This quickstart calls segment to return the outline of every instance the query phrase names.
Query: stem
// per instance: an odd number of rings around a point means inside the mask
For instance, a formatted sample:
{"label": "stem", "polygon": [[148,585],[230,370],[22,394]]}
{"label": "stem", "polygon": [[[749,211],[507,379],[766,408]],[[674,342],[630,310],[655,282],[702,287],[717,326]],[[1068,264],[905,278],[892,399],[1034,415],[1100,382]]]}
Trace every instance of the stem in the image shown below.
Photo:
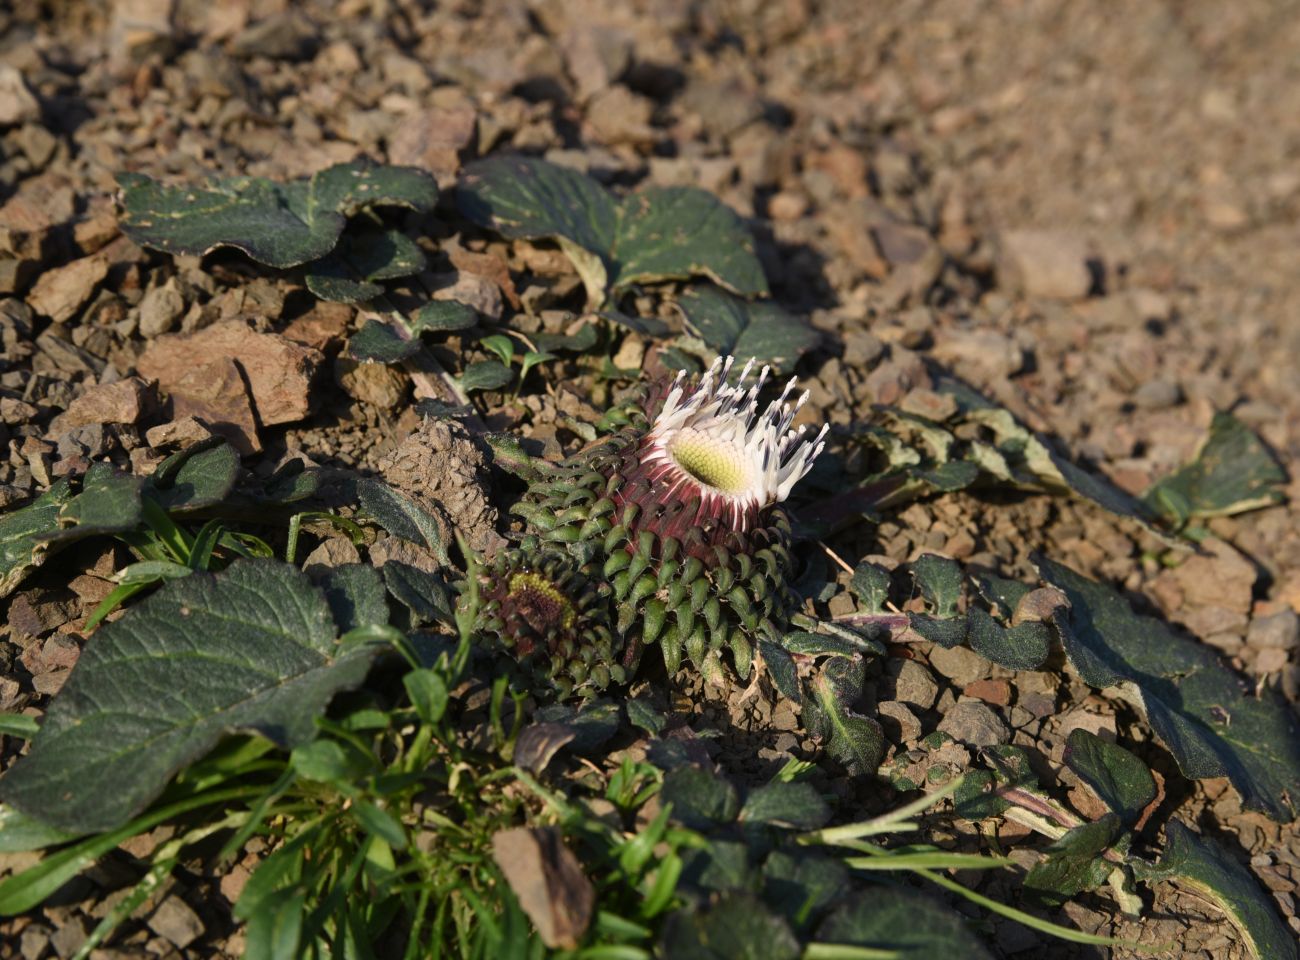
{"label": "stem", "polygon": [[851,626],[878,626],[888,630],[892,640],[902,635],[910,626],[910,620],[906,614],[898,613],[859,613],[839,616],[833,618],[832,622],[837,624]]}

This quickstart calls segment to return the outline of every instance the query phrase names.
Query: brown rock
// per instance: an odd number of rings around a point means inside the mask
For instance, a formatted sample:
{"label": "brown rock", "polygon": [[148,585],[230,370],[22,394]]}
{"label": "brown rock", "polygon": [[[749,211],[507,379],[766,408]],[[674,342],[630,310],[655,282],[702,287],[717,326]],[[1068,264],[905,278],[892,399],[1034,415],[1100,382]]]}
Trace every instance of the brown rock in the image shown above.
{"label": "brown rock", "polygon": [[17,259],[0,259],[0,295],[6,295],[21,292],[28,284],[39,266],[38,261]]}
{"label": "brown rock", "polygon": [[29,305],[39,313],[61,323],[71,319],[87,301],[108,272],[108,263],[100,256],[91,256],[74,261],[64,266],[47,271],[38,279],[28,299]]}
{"label": "brown rock", "polygon": [[1250,612],[1252,605],[1252,594],[1256,576],[1255,567],[1234,548],[1222,540],[1211,539],[1201,543],[1202,551],[1192,556],[1172,572],[1188,606],[1198,607],[1219,607],[1244,615]]}
{"label": "brown rock", "polygon": [[355,312],[353,307],[343,304],[320,301],[307,313],[293,320],[283,332],[283,336],[290,340],[316,350],[321,351],[343,339],[350,325]]}
{"label": "brown rock", "polygon": [[955,684],[964,687],[988,676],[990,669],[989,662],[969,648],[962,646],[946,648],[935,646],[929,655],[931,666],[940,674],[949,679]]}
{"label": "brown rock", "polygon": [[142,337],[151,340],[170,331],[179,317],[185,312],[185,302],[174,277],[161,286],[155,287],[146,292],[140,303],[139,332]]}
{"label": "brown rock", "polygon": [[997,706],[1006,706],[1010,704],[1012,697],[1011,684],[1005,679],[983,679],[967,684],[963,689],[963,694]]}
{"label": "brown rock", "polygon": [[72,184],[60,174],[48,173],[24,181],[18,192],[0,207],[0,251],[9,253],[18,258],[42,261],[49,252],[49,242],[54,228],[72,218],[75,212],[76,194]]}
{"label": "brown rock", "polygon": [[62,418],[63,423],[67,428],[94,424],[136,424],[153,403],[153,388],[151,384],[133,377],[113,383],[91,387],[73,401]]}
{"label": "brown rock", "polygon": [[[137,369],[142,375],[158,381],[160,388],[174,397],[187,396],[210,408],[218,398],[192,376],[194,369],[215,361],[225,360],[235,365],[236,373],[246,384],[258,422],[265,426],[300,420],[309,413],[311,380],[323,358],[319,351],[303,346],[277,334],[254,332],[242,319],[216,324],[192,335],[167,335],[152,341],[138,362]],[[178,417],[191,413],[216,425],[198,410],[184,409],[174,413]],[[242,423],[239,418],[225,422]],[[239,406],[237,396],[232,401]]]}
{"label": "brown rock", "polygon": [[1012,733],[1002,718],[988,706],[976,700],[962,700],[949,709],[938,726],[938,730],[949,734],[958,742],[976,747],[986,747],[1008,742]]}
{"label": "brown rock", "polygon": [[619,85],[598,92],[588,106],[587,119],[601,141],[608,144],[628,144],[639,145],[653,142],[656,133],[649,124],[654,110],[654,102]]}
{"label": "brown rock", "polygon": [[109,46],[115,67],[119,69],[140,61],[152,54],[167,55],[174,48],[172,19],[174,8],[174,0],[116,0],[112,5],[113,15],[110,23]]}
{"label": "brown rock", "polygon": [[335,372],[339,383],[350,396],[362,402],[383,410],[393,410],[403,401],[409,388],[410,378],[405,372],[383,364],[368,362],[359,362],[344,358],[336,361]]}
{"label": "brown rock", "polygon": [[389,148],[389,158],[392,163],[415,166],[431,171],[441,184],[452,179],[460,168],[460,154],[474,142],[476,131],[476,113],[470,105],[448,108],[435,107],[404,118],[393,135]]}
{"label": "brown rock", "polygon": [[80,250],[87,255],[97,252],[120,235],[117,215],[111,204],[102,204],[92,208],[89,214],[74,225],[73,230],[74,241]]}
{"label": "brown rock", "polygon": [[171,371],[165,388],[172,398],[172,415],[178,420],[194,418],[200,421],[213,433],[226,437],[243,456],[261,450],[253,408],[239,367],[230,359],[216,358],[197,365]]}
{"label": "brown rock", "polygon": [[1053,230],[1021,229],[1006,232],[1001,238],[1001,254],[998,265],[999,279],[1004,286],[1022,290],[1026,295],[1063,300],[1077,300],[1086,297],[1093,285],[1087,245],[1083,238],[1073,233]]}
{"label": "brown rock", "polygon": [[212,432],[198,420],[190,415],[149,429],[145,436],[150,447],[162,447],[175,446],[183,449],[212,436]]}
{"label": "brown rock", "polygon": [[600,23],[575,22],[560,35],[559,43],[570,75],[576,83],[578,100],[585,101],[608,87],[621,76],[630,64],[633,50],[633,37],[625,29]]}
{"label": "brown rock", "polygon": [[149,928],[182,950],[203,934],[206,929],[196,912],[176,894],[166,898],[146,920]]}
{"label": "brown rock", "polygon": [[76,616],[75,601],[62,591],[55,593],[37,588],[23,591],[15,596],[9,607],[8,622],[10,633],[17,638],[43,636]]}
{"label": "brown rock", "polygon": [[888,718],[898,725],[898,735],[900,743],[909,743],[920,738],[923,730],[921,723],[905,703],[898,701],[883,701],[877,704],[877,711],[880,716]]}
{"label": "brown rock", "polygon": [[40,116],[40,105],[23,80],[21,72],[15,67],[8,65],[0,65],[0,127],[13,126],[38,120]]}
{"label": "brown rock", "polygon": [[333,537],[324,541],[313,550],[303,561],[303,570],[313,576],[322,575],[339,566],[361,562],[361,557],[357,547],[346,537]]}

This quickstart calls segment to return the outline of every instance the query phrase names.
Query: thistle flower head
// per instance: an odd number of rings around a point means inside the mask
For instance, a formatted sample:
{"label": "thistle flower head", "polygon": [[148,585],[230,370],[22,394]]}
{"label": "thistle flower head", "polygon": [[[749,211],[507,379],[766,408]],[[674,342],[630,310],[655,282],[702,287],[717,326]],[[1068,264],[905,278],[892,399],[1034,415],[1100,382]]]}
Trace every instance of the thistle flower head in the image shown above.
{"label": "thistle flower head", "polygon": [[500,650],[509,650],[524,668],[547,679],[565,695],[575,692],[589,694],[625,677],[621,644],[615,642],[609,627],[608,588],[585,575],[567,555],[528,544],[502,551],[482,573],[479,591],[482,605],[476,625],[481,635]]}
{"label": "thistle flower head", "polygon": [[790,521],[781,505],[823,449],[826,427],[813,437],[792,423],[808,394],[793,398],[794,380],[769,404],[758,401],[771,370],[748,362],[730,384],[733,359],[720,359],[693,385],[680,376],[619,431],[540,476],[515,510],[548,548],[565,552],[610,590],[613,644],[603,640],[601,663],[616,653],[625,676],[633,671],[645,646],[658,644],[670,674],[688,659],[710,680],[722,676],[722,651],[729,650],[737,673],[747,677],[758,641],[779,642],[788,630],[789,616],[799,601],[791,585]]}
{"label": "thistle flower head", "polygon": [[807,391],[791,402],[796,379],[789,380],[780,396],[763,407],[757,399],[771,372],[766,364],[751,381],[754,360],[745,364],[734,385],[726,382],[735,358],[718,358],[695,386],[685,384],[680,372],[638,450],[639,467],[628,480],[643,479],[657,502],[695,504],[689,516],[678,513],[681,522],[696,525],[720,525],[740,533],[753,527],[761,510],[785,500],[797,482],[807,474],[823,447],[827,426],[810,438],[804,426],[792,427],[794,418],[809,396]]}

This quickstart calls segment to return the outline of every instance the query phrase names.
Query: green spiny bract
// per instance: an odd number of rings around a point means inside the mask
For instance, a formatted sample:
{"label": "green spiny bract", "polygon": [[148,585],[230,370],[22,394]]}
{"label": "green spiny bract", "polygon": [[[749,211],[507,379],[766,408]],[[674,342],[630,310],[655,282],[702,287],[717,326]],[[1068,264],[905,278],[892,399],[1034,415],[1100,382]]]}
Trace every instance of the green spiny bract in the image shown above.
{"label": "green spiny bract", "polygon": [[748,677],[757,640],[780,641],[797,600],[788,583],[792,571],[789,519],[781,503],[821,450],[825,428],[814,438],[804,438],[804,428],[792,429],[792,420],[806,397],[787,403],[793,380],[779,398],[760,411],[757,398],[768,368],[747,385],[752,364],[746,366],[734,386],[725,383],[732,361],[715,363],[696,386],[684,386],[680,375],[670,388],[647,402],[644,418],[633,416],[631,424],[559,465],[550,466],[515,509],[542,542],[564,548],[577,563],[602,575],[612,594],[615,635],[625,642],[623,665],[632,670],[646,644],[658,643],[670,674],[687,658],[710,680],[721,680],[723,650],[729,650],[737,673]]}
{"label": "green spiny bract", "polygon": [[474,631],[492,647],[512,655],[527,674],[550,683],[562,698],[573,695],[592,696],[613,682],[624,683],[630,672],[623,662],[623,642],[612,629],[611,592],[608,586],[582,569],[571,555],[539,543],[535,537],[528,537],[519,545],[499,552],[490,564],[479,570],[478,609]]}

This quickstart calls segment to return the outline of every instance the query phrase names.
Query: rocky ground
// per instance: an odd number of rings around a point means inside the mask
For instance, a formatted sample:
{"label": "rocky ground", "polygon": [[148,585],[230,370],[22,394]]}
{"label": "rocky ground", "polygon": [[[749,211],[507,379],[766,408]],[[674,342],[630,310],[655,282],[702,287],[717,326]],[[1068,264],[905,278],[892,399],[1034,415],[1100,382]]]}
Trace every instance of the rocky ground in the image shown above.
{"label": "rocky ground", "polygon": [[[145,470],[220,413],[255,469],[266,473],[291,450],[321,464],[421,473],[399,446],[419,421],[410,406],[426,385],[402,370],[344,360],[339,349],[361,319],[354,307],[317,303],[294,277],[256,269],[236,255],[177,260],[143,251],[117,232],[114,175],[123,169],[191,181],[210,171],[287,178],[361,155],[431,169],[448,188],[462,162],[496,149],[540,154],[613,183],[693,184],[711,189],[752,222],[776,299],[824,332],[823,345],[800,366],[814,394],[807,416],[847,426],[875,403],[926,406],[935,373],[949,369],[1133,493],[1189,458],[1216,410],[1233,410],[1290,465],[1300,457],[1300,280],[1293,251],[1300,245],[1300,20],[1294,3],[1120,3],[800,0],[519,2],[85,0],[0,11],[0,433],[0,503],[14,503],[103,456]],[[1028,578],[1034,549],[1117,584],[1292,699],[1300,693],[1300,512],[1287,505],[1215,522],[1206,553],[1170,569],[1151,537],[1087,506],[1047,498],[958,495],[925,502],[830,545],[843,553],[905,560],[926,549]],[[913,646],[874,678],[879,714],[900,751],[939,728],[969,747],[1010,740],[1057,760],[1071,728],[1141,735],[1131,713],[1057,673],[1009,674],[967,651]],[[567,328],[579,280],[553,248],[438,235],[435,216],[428,227],[440,245],[425,287],[450,291],[525,332]],[[0,710],[38,709],[76,660],[85,608],[101,600],[111,555],[68,588],[40,583],[13,598],[0,648]],[[1171,788],[1162,808],[1230,842],[1299,933],[1300,832],[1243,810],[1224,780]],[[236,881],[190,875],[152,900],[133,934],[99,956],[222,956],[234,949],[225,908]],[[1066,907],[1061,922],[1150,942],[1175,941],[1186,958],[1245,957],[1235,933],[1208,904],[1166,888],[1137,925],[1099,896]],[[0,957],[68,957],[112,902],[112,862],[38,912],[0,927]],[[594,419],[589,374],[574,365],[570,384],[481,410],[490,426],[515,428],[555,453],[579,442],[563,418]],[[717,701],[699,709],[731,733],[722,752],[768,759],[810,749],[789,706]],[[1004,957],[1045,949],[1037,933],[999,922],[993,939]],[[655,371],[655,345],[630,336],[613,362]],[[479,522],[495,509],[477,489],[455,505]],[[1052,956],[1104,956],[1109,951],[1051,943]],[[990,892],[1015,902],[1015,885],[997,880]]]}

